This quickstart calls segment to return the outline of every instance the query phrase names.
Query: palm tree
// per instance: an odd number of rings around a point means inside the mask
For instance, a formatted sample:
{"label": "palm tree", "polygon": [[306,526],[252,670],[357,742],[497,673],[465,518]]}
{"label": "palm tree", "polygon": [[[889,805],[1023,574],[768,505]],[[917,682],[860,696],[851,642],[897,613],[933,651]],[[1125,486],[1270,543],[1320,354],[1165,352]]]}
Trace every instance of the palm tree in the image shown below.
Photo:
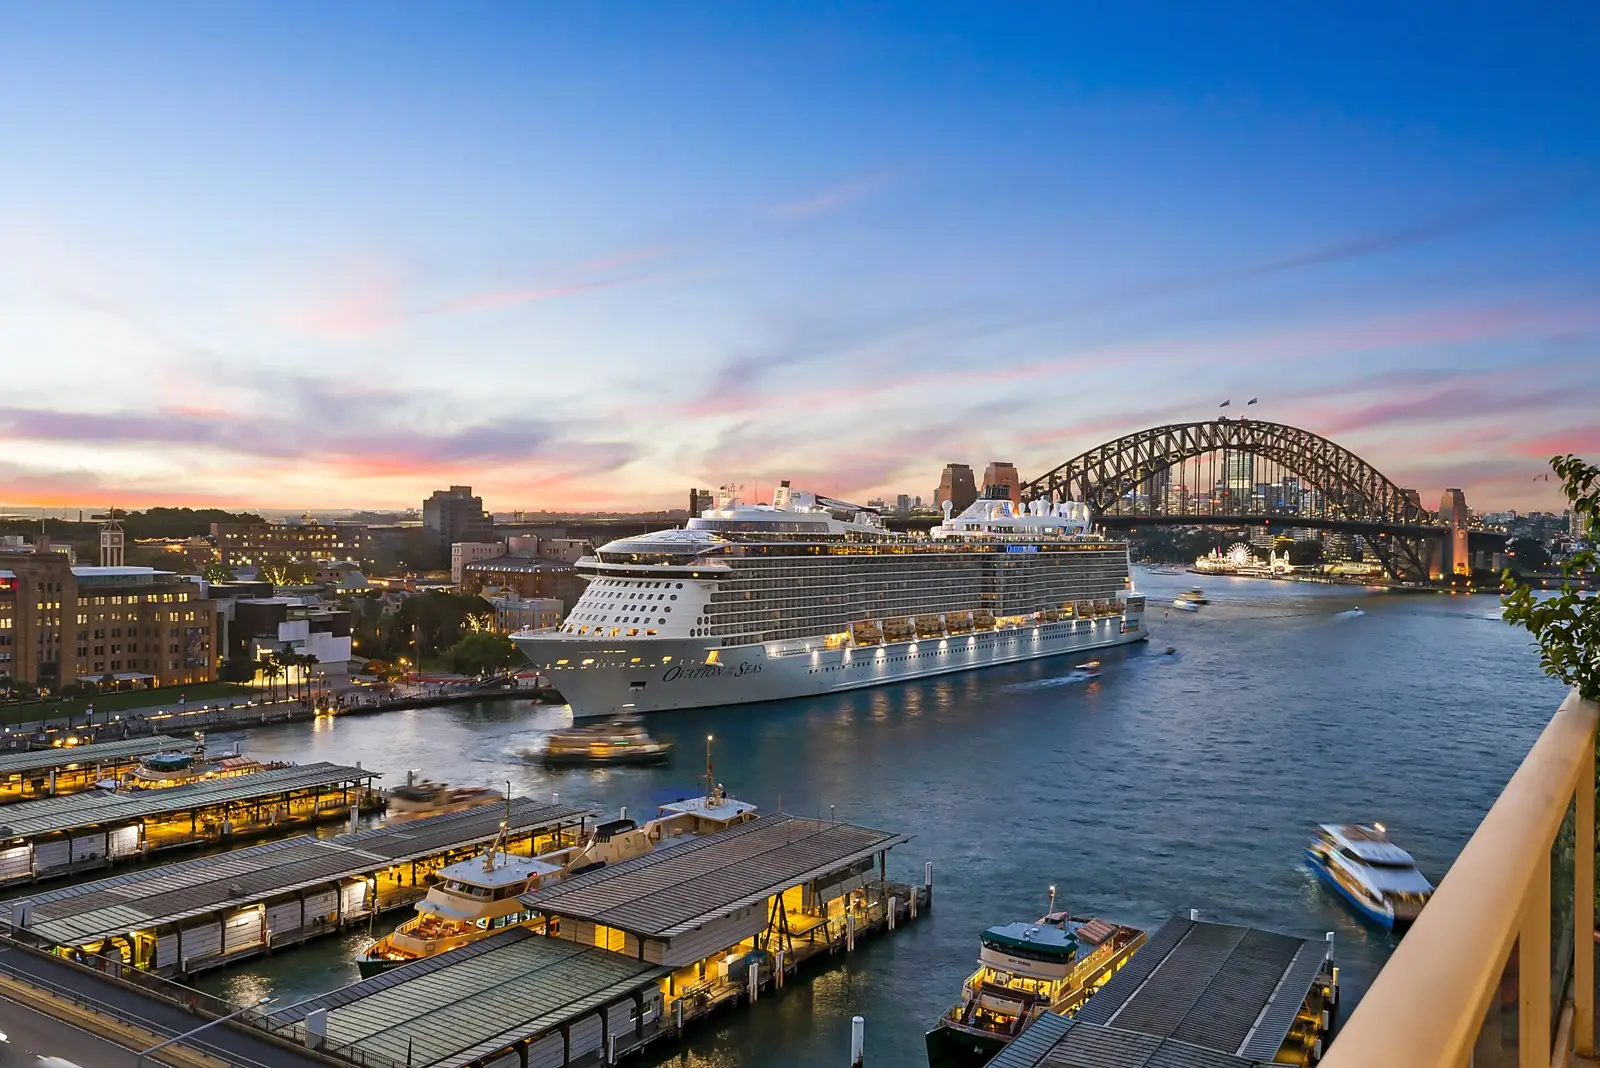
{"label": "palm tree", "polygon": [[294,655],[294,662],[300,669],[300,680],[302,696],[309,701],[312,697],[312,679],[310,669],[320,663],[319,659],[314,655],[302,652]]}
{"label": "palm tree", "polygon": [[276,693],[276,680],[281,677],[286,677],[286,666],[282,654],[270,651],[262,660],[263,667],[262,669],[268,680],[268,702],[274,701]]}

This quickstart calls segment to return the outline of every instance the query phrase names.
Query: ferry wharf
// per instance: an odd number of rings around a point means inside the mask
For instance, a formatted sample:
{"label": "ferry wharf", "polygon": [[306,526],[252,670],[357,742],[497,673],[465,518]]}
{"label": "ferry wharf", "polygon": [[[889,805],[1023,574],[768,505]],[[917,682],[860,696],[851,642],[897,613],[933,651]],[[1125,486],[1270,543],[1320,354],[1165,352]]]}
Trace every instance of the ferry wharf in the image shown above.
{"label": "ferry wharf", "polygon": [[159,752],[186,748],[181,740],[163,734],[83,745],[55,746],[0,754],[0,804],[52,796],[60,796],[92,788],[103,778],[116,777],[138,766],[143,758]]}
{"label": "ferry wharf", "polygon": [[0,839],[10,843],[0,848],[0,887],[105,867],[163,850],[200,845],[301,825],[347,817],[351,810],[376,807],[381,801],[371,786],[378,773],[354,767],[321,762],[258,772],[250,775],[153,790],[91,791],[0,806]]}
{"label": "ferry wharf", "polygon": [[1324,942],[1241,926],[1202,922],[1191,915],[1168,920],[1072,1018],[1045,1012],[989,1062],[989,1068],[1104,1068],[1108,1065],[1181,1065],[1190,1068],[1274,1068],[1285,1065],[1316,1065],[1331,1039],[1337,1010],[1338,984],[1331,933]]}
{"label": "ferry wharf", "polygon": [[882,875],[886,852],[908,837],[844,823],[775,814],[559,882],[520,899],[544,917],[544,931],[516,927],[453,951],[400,966],[357,984],[271,1013],[258,1024],[296,1044],[365,1068],[564,1068],[608,1064],[651,1043],[680,1035],[697,1020],[720,1008],[753,1000],[795,978],[798,969],[853,950],[858,939],[903,927],[931,907],[931,868],[926,868],[922,887],[890,882]]}
{"label": "ferry wharf", "polygon": [[187,976],[367,922],[378,913],[412,904],[423,896],[431,876],[443,866],[475,856],[496,839],[505,821],[507,851],[527,855],[574,845],[593,813],[581,808],[518,797],[505,806],[489,805],[323,839],[304,835],[86,883],[0,904],[0,921],[14,938],[63,957],[162,975]]}

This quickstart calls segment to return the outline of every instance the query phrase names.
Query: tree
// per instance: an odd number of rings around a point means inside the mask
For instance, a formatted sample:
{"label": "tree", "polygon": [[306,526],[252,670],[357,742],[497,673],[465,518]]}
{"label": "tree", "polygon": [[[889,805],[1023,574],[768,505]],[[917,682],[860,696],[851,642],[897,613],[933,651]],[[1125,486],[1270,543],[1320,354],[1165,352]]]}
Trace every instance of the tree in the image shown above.
{"label": "tree", "polygon": [[30,682],[6,675],[0,677],[0,699],[15,701],[33,699],[38,693],[37,688]]}
{"label": "tree", "polygon": [[505,669],[519,662],[522,657],[508,637],[480,631],[466,634],[450,648],[447,655],[453,671],[463,674],[476,675]]}
{"label": "tree", "polygon": [[[1537,600],[1532,591],[1509,567],[1503,575],[1505,620],[1528,629],[1540,650],[1542,667],[1546,673],[1577,689],[1586,700],[1600,701],[1600,596],[1587,596],[1572,579],[1597,565],[1597,554],[1589,549],[1573,553],[1560,567],[1566,581],[1557,595]],[[1600,466],[1590,465],[1571,454],[1551,459],[1551,468],[1562,479],[1563,489],[1577,515],[1592,529],[1600,519]]]}
{"label": "tree", "polygon": [[258,570],[262,578],[273,583],[276,587],[306,585],[314,580],[316,569],[314,564],[290,560],[285,557],[271,557],[258,566]]}
{"label": "tree", "polygon": [[1293,542],[1288,551],[1288,558],[1291,565],[1296,567],[1320,565],[1323,561],[1324,546],[1321,540]]}
{"label": "tree", "polygon": [[400,666],[386,661],[376,660],[370,660],[363,669],[364,673],[374,677],[378,681],[386,685],[392,685],[404,677],[405,671]]}
{"label": "tree", "polygon": [[219,669],[219,677],[221,681],[242,684],[252,682],[258,672],[258,663],[242,656],[226,658]]}
{"label": "tree", "polygon": [[260,659],[261,671],[268,681],[268,702],[274,701],[276,694],[276,680],[286,676],[286,666],[279,654],[275,652],[270,652]]}
{"label": "tree", "polygon": [[1549,568],[1551,564],[1550,554],[1541,542],[1531,537],[1516,537],[1507,547],[1506,556],[1516,562],[1508,565],[1521,573],[1540,572]]}
{"label": "tree", "polygon": [[225,583],[232,582],[234,578],[232,569],[221,564],[212,564],[202,569],[202,575],[210,583]]}

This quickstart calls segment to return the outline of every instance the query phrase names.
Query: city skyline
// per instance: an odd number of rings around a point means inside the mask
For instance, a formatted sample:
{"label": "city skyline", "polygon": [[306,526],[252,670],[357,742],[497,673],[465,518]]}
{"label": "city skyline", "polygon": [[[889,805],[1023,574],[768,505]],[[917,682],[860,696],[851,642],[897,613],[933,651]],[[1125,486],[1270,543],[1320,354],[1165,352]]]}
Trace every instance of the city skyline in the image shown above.
{"label": "city skyline", "polygon": [[0,48],[0,353],[0,503],[60,508],[181,504],[249,509],[414,508],[437,487],[470,483],[493,511],[679,508],[685,486],[793,484],[852,499],[932,494],[944,462],[1011,459],[1025,480],[1122,432],[1242,411],[1330,436],[1430,502],[1457,486],[1476,509],[1562,510],[1557,484],[1537,479],[1550,453],[1600,454],[1600,97],[1585,54],[1600,12],[1558,5],[1539,19],[1435,7],[1404,22],[1352,9],[1294,14],[1269,6],[1202,13],[1177,4],[1101,12],[890,5],[843,14],[620,5],[554,12],[286,6],[13,9]]}

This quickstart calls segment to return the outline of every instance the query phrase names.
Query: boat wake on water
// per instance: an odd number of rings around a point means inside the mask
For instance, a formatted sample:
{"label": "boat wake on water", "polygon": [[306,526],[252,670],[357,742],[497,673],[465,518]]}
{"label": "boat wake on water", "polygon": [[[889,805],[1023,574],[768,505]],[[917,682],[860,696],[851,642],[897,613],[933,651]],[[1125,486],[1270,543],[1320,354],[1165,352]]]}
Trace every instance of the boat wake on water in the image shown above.
{"label": "boat wake on water", "polygon": [[1366,613],[1361,608],[1352,608],[1334,614],[1334,618],[1352,618],[1363,617]]}
{"label": "boat wake on water", "polygon": [[1034,692],[1058,687],[1092,682],[1097,680],[1101,674],[1100,668],[1091,669],[1077,668],[1063,675],[1003,686],[1003,692],[1016,693]]}

